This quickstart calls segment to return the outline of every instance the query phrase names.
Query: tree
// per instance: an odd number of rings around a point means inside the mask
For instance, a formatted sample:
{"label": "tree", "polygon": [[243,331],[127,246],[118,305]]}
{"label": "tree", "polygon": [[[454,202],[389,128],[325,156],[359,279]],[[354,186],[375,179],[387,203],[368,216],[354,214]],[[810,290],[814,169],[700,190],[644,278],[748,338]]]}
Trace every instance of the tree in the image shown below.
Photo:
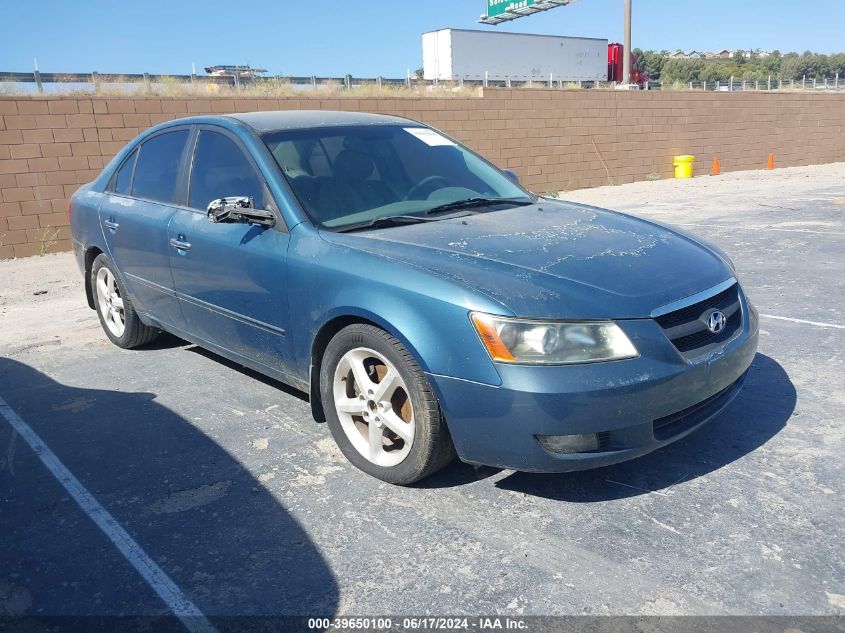
{"label": "tree", "polygon": [[826,75],[829,77],[834,77],[838,75],[841,81],[845,76],[845,53],[838,53],[828,56],[827,61]]}
{"label": "tree", "polygon": [[779,77],[780,79],[789,80],[793,80],[798,73],[799,63],[799,57],[797,53],[791,52],[783,56],[780,68]]}
{"label": "tree", "polygon": [[690,82],[699,81],[699,76],[704,66],[704,60],[694,59],[667,59],[663,65],[661,70],[660,79],[662,83],[681,83],[686,84]]}
{"label": "tree", "polygon": [[717,82],[724,83],[728,82],[732,76],[735,76],[737,69],[733,63],[711,63],[705,65],[699,73],[699,80],[712,85]]}
{"label": "tree", "polygon": [[823,78],[825,64],[823,59],[827,56],[814,54],[810,51],[806,51],[795,58],[794,66],[790,68],[792,75],[789,79],[800,80],[806,77],[807,79],[818,78]]}
{"label": "tree", "polygon": [[768,78],[801,81],[804,76],[809,80],[815,79],[834,78],[838,72],[841,81],[845,81],[845,53],[826,55],[806,51],[800,54],[792,52],[784,54],[777,50],[766,56],[761,56],[761,51],[755,51],[748,57],[736,57],[729,59],[669,59],[667,50],[658,52],[649,50],[634,49],[634,53],[643,65],[651,80],[668,84],[706,81],[710,84],[729,81],[732,76],[735,81],[766,82]]}
{"label": "tree", "polygon": [[643,54],[643,59],[645,70],[651,81],[660,81],[661,79],[663,67],[668,56],[668,52],[664,50],[660,52],[650,51],[645,51]]}

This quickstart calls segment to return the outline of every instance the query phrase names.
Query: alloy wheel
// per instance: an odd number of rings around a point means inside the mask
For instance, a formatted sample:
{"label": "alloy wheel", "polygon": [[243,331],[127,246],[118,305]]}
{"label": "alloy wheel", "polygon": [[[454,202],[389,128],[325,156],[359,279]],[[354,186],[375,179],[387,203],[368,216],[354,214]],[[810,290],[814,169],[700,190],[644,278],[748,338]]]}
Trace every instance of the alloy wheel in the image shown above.
{"label": "alloy wheel", "polygon": [[333,385],[334,403],[342,429],[353,446],[361,455],[374,464],[384,467],[392,467],[402,462],[409,454],[414,438],[414,412],[408,390],[398,370],[382,355],[371,349],[361,347],[350,350],[340,359],[335,370]]}
{"label": "alloy wheel", "polygon": [[125,329],[125,321],[124,304],[114,274],[106,267],[101,267],[97,273],[95,282],[98,300],[99,311],[108,330],[117,338],[123,336]]}

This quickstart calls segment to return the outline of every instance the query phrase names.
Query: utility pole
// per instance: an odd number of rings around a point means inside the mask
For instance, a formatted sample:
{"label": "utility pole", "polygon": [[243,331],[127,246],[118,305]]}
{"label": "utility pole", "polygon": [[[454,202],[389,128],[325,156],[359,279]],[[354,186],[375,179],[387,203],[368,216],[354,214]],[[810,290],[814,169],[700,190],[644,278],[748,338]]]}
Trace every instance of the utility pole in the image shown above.
{"label": "utility pole", "polygon": [[623,61],[622,84],[626,86],[630,84],[631,74],[631,10],[632,0],[624,0],[624,30]]}

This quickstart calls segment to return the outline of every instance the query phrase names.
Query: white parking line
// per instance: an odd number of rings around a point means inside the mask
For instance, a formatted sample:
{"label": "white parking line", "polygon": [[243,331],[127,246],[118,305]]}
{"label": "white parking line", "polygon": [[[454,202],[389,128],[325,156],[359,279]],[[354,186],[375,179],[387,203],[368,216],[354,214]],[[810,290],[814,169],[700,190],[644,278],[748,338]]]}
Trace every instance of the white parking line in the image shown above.
{"label": "white parking line", "polygon": [[801,319],[763,314],[759,316],[771,319],[780,320],[802,324],[812,325],[818,327],[840,329],[845,329],[845,325],[834,324]]}
{"label": "white parking line", "polygon": [[35,432],[15,413],[2,397],[0,397],[0,413],[29,445],[42,462],[83,510],[111,541],[148,584],[167,605],[191,633],[217,633],[214,628],[199,609],[188,599],[178,587],[66,467]]}

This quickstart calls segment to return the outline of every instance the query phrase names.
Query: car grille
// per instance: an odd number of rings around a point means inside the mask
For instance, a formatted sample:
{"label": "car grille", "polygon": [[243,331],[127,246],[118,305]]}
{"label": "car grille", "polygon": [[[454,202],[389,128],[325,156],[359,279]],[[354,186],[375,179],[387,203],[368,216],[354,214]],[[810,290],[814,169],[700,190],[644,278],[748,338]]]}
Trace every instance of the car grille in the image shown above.
{"label": "car grille", "polygon": [[747,376],[748,369],[740,378],[723,390],[696,404],[685,409],[653,421],[653,432],[656,440],[663,441],[671,438],[695,426],[699,423],[713,415],[726,405],[738,391]]}
{"label": "car grille", "polygon": [[[742,312],[739,297],[738,284],[734,283],[732,286],[704,300],[657,317],[655,319],[666,335],[678,350],[686,355],[694,356],[705,353],[732,338],[740,328],[742,323]],[[723,330],[715,334],[707,328],[706,319],[715,309],[720,311],[726,316],[726,324]]]}

